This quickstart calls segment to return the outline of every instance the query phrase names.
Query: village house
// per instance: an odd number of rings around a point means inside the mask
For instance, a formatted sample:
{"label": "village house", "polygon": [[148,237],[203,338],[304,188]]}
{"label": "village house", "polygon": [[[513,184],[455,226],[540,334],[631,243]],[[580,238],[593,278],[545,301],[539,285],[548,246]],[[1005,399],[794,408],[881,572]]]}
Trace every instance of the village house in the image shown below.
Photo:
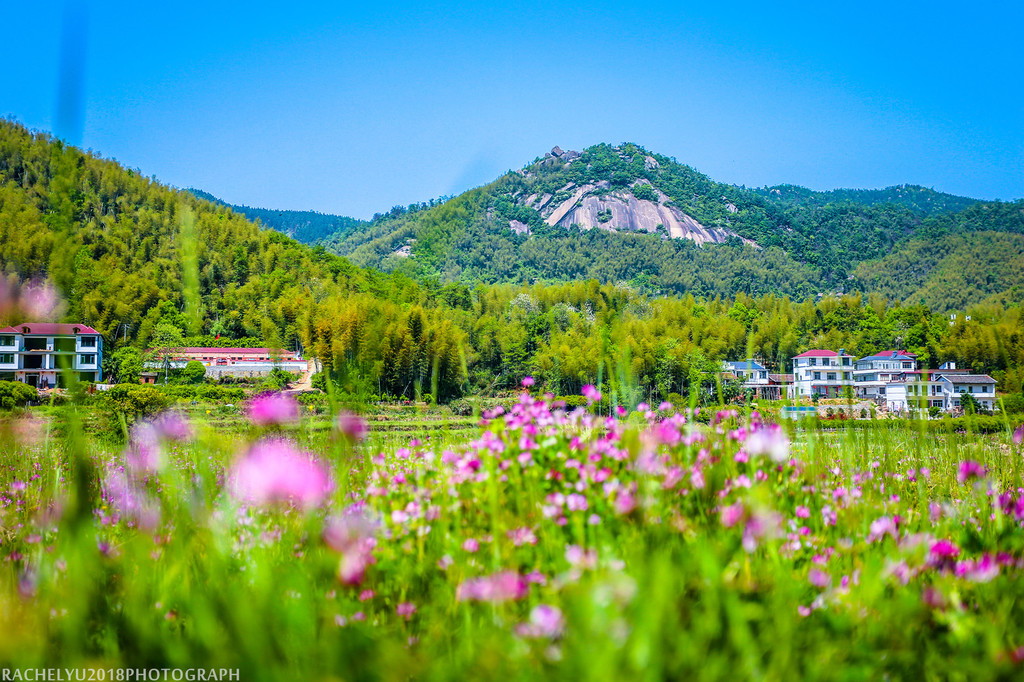
{"label": "village house", "polygon": [[35,323],[29,322],[0,329],[0,379],[20,381],[37,388],[44,389],[64,386],[63,370],[67,369],[76,373],[80,381],[99,382],[102,376],[103,340],[100,332],[86,325],[75,323]]}
{"label": "village house", "polygon": [[827,398],[844,397],[847,391],[854,391],[853,368],[853,356],[849,355],[841,348],[839,352],[819,349],[812,349],[793,357],[793,397],[800,398],[817,396]]}

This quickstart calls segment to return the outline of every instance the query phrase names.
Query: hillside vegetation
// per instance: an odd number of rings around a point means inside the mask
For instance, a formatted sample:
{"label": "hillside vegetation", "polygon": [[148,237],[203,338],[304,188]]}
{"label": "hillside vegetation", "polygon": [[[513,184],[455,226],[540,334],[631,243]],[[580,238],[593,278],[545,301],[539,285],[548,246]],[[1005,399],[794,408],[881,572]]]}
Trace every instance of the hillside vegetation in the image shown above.
{"label": "hillside vegetation", "polygon": [[[564,281],[591,276],[603,282],[627,282],[647,292],[734,295],[740,291],[802,297],[810,294],[883,291],[906,302],[948,309],[994,299],[1021,302],[1022,293],[1013,287],[1024,273],[1024,265],[1007,234],[1024,234],[1024,202],[983,202],[907,185],[878,190],[841,190],[817,192],[790,185],[755,190],[719,183],[685,165],[632,144],[594,146],[580,153],[555,150],[520,170],[433,207],[395,208],[365,225],[323,239],[325,246],[361,265],[450,281],[519,282]],[[897,288],[892,282],[908,279],[901,265],[923,250],[934,250],[937,240],[951,249],[967,246],[1004,265],[1001,274],[974,280],[969,287],[945,280],[935,258],[915,264],[915,281]],[[971,255],[963,251],[953,262]]]}
{"label": "hillside vegetation", "polygon": [[[592,230],[546,241],[532,238],[490,258],[472,236],[496,189],[490,185],[439,205],[396,211],[370,225],[368,233],[401,224],[417,239],[417,255],[385,274],[261,228],[229,208],[168,187],[125,168],[9,122],[0,123],[0,266],[9,286],[37,279],[53,282],[67,302],[62,319],[87,323],[104,333],[108,353],[126,344],[146,348],[161,324],[189,335],[257,339],[268,345],[299,346],[320,358],[344,394],[365,396],[428,397],[443,401],[469,394],[492,394],[513,388],[528,374],[557,395],[577,393],[586,383],[607,387],[624,399],[657,400],[673,394],[704,393],[720,359],[755,357],[780,370],[788,357],[809,347],[844,348],[857,355],[900,346],[919,353],[928,368],[950,359],[995,375],[1008,393],[1021,391],[1024,342],[1021,308],[1001,299],[967,307],[951,326],[945,305],[901,304],[903,289],[881,295],[814,296],[811,266],[796,263],[778,247],[755,249],[737,240],[700,247],[690,240]],[[484,276],[500,257],[511,279],[523,266],[550,273],[558,262],[571,264],[569,283],[493,284],[449,282],[429,273],[465,261],[467,276]],[[980,289],[1015,285],[1006,275],[960,269]],[[946,239],[970,246],[976,236],[946,225]],[[1000,233],[992,249],[1020,249],[1019,236]],[[354,261],[373,251],[372,239],[351,252]],[[957,215],[985,219],[985,204]],[[958,268],[934,255],[933,270]],[[651,290],[688,292],[681,296],[648,296]],[[649,273],[629,279],[630,269],[651,268]],[[770,293],[789,288],[797,298]],[[619,258],[601,256],[614,246]],[[989,270],[999,270],[994,250]]]}

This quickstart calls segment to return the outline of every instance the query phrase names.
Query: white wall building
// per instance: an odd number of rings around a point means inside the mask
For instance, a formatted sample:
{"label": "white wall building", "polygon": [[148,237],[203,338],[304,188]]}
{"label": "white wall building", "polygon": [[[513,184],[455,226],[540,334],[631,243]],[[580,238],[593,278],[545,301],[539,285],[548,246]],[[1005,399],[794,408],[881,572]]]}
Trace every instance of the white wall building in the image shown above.
{"label": "white wall building", "polygon": [[813,349],[792,357],[795,394],[795,398],[809,398],[815,396],[831,398],[846,396],[846,390],[854,391],[854,358],[842,349],[838,352],[827,350]]}
{"label": "white wall building", "polygon": [[100,382],[102,375],[103,339],[97,330],[82,324],[34,323],[24,323],[0,329],[0,379],[17,380],[39,388],[51,388],[63,385],[62,370],[66,368],[75,372],[81,381]]}

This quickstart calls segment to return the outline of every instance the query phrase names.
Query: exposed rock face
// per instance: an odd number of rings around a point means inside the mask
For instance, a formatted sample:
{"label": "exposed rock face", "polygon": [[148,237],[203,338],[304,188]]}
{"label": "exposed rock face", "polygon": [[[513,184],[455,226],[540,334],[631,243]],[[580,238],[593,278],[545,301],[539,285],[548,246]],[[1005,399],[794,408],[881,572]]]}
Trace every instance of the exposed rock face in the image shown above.
{"label": "exposed rock face", "polygon": [[510,220],[509,225],[510,229],[516,234],[526,234],[528,235],[532,232],[527,224],[517,220]]}
{"label": "exposed rock face", "polygon": [[[699,243],[721,243],[737,235],[727,228],[705,226],[676,207],[667,204],[669,198],[664,193],[657,191],[658,200],[637,199],[628,188],[600,195],[596,191],[609,188],[607,181],[576,187],[571,183],[561,188],[560,192],[574,190],[572,195],[558,204],[550,203],[552,195],[530,195],[521,203],[540,212],[548,225],[568,228],[574,226],[587,230],[597,227],[614,231],[631,231],[651,233],[661,232],[673,238],[687,238]],[[756,247],[756,243],[743,239],[747,243]],[[516,229],[510,222],[510,228]]]}
{"label": "exposed rock face", "polygon": [[651,156],[647,155],[644,163],[646,171],[651,171],[656,169],[660,167],[659,162]]}

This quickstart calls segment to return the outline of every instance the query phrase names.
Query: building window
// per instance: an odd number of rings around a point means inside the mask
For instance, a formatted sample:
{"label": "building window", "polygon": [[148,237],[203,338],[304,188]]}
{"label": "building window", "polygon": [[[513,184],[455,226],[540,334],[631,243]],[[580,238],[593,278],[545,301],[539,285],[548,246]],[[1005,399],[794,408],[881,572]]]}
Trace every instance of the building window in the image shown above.
{"label": "building window", "polygon": [[12,347],[16,345],[15,338],[14,336],[7,335],[3,336],[0,336],[0,346],[8,347]]}
{"label": "building window", "polygon": [[827,374],[827,380],[831,381],[835,381],[836,379],[836,373],[831,373],[831,372]]}
{"label": "building window", "polygon": [[0,356],[0,364],[13,364],[15,361],[15,357],[13,353],[2,353]]}
{"label": "building window", "polygon": [[849,366],[851,363],[851,359],[847,357],[844,357],[842,363],[845,366]]}
{"label": "building window", "polygon": [[96,348],[96,337],[82,337],[80,341],[81,347],[86,348]]}
{"label": "building window", "polygon": [[96,358],[95,354],[83,354],[79,356],[79,365],[91,365],[95,364]]}
{"label": "building window", "polygon": [[821,378],[821,372],[814,372],[813,375],[814,380],[820,380]]}

